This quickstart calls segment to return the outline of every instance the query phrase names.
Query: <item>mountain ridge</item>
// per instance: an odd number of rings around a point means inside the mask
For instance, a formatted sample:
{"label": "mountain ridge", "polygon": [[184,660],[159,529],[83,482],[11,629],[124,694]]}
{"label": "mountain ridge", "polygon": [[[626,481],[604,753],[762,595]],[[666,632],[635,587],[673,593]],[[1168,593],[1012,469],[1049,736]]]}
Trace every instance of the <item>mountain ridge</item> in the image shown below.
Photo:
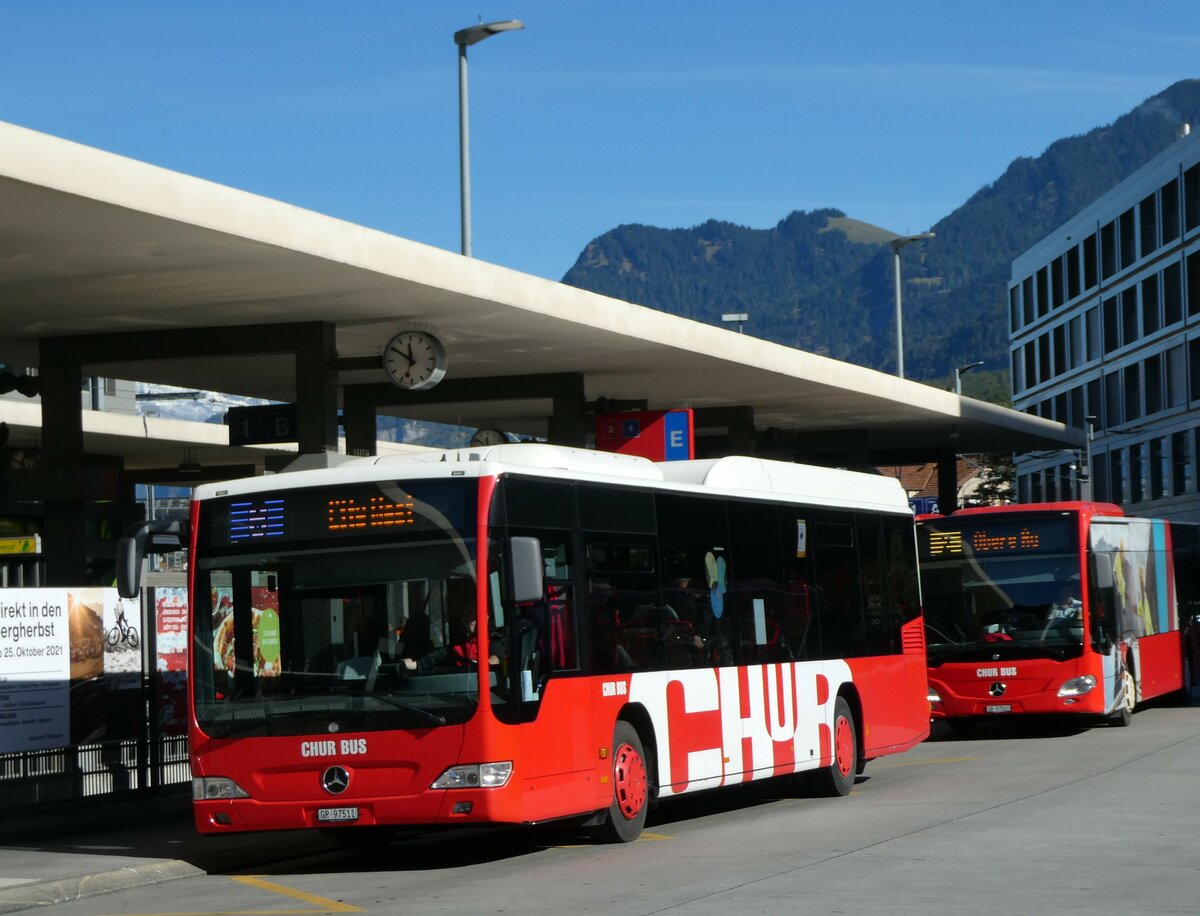
{"label": "mountain ridge", "polygon": [[[717,325],[723,312],[747,312],[746,333],[889,372],[895,371],[895,313],[889,232],[831,207],[790,213],[770,229],[752,229],[712,218],[691,228],[663,228],[625,223],[590,241],[562,282]],[[1181,123],[1200,121],[1200,79],[1180,80],[1106,125],[1052,142],[1038,157],[1018,157],[999,175],[930,227],[937,238],[903,248],[905,374],[918,380],[945,377],[961,364],[983,360],[987,369],[1008,371],[1007,289],[1012,260],[1173,143]]]}

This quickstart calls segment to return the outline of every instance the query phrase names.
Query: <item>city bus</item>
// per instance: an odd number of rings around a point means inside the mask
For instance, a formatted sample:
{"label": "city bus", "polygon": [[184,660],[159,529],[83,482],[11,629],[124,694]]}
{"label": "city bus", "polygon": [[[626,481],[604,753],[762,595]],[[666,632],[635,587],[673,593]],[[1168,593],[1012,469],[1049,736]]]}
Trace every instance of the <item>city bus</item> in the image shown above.
{"label": "city bus", "polygon": [[[337,466],[197,487],[190,526],[190,742],[196,828],[205,834],[322,827],[352,845],[408,825],[532,824],[572,818],[601,841],[628,842],[639,836],[650,805],[679,795],[787,775],[809,792],[846,796],[867,760],[912,748],[930,728],[913,516],[898,482],[884,477],[741,457],[657,463],[638,457],[530,443],[345,461]],[[141,557],[171,538],[150,522],[121,543],[120,590],[135,592]]]}
{"label": "city bus", "polygon": [[1190,700],[1197,659],[1197,630],[1193,626],[1198,527],[1163,520],[1126,517],[1119,506],[1104,503],[1058,502],[964,509],[945,516],[918,517],[918,545],[924,602],[930,700],[933,717],[963,729],[985,717],[1027,714],[1079,714],[1127,726],[1137,703],[1174,693],[1181,701]]}

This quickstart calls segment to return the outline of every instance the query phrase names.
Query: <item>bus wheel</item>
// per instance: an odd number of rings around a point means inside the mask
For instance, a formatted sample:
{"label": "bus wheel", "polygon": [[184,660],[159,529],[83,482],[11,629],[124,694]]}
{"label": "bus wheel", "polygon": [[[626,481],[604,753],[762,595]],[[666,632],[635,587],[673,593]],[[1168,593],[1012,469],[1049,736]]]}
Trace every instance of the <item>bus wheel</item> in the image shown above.
{"label": "bus wheel", "polygon": [[857,744],[855,724],[849,705],[844,697],[839,696],[835,702],[834,713],[833,746],[833,762],[828,768],[817,771],[813,774],[812,786],[817,794],[831,797],[848,795],[853,786],[857,769]]}
{"label": "bus wheel", "polygon": [[648,770],[642,742],[638,733],[628,722],[618,721],[614,730],[612,778],[613,786],[613,800],[604,823],[595,829],[594,837],[602,842],[625,843],[638,839],[647,817],[649,799],[648,782]]}
{"label": "bus wheel", "polygon": [[1136,702],[1136,685],[1132,674],[1127,666],[1124,672],[1122,680],[1123,688],[1123,698],[1120,708],[1110,717],[1109,722],[1113,727],[1126,727],[1131,724],[1133,709]]}

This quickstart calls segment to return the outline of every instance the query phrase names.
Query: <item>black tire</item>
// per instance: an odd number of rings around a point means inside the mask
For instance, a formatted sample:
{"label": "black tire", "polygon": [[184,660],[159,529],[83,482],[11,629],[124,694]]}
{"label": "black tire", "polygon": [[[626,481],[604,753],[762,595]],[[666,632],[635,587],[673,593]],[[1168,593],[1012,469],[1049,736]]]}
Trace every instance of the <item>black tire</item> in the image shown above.
{"label": "black tire", "polygon": [[642,741],[636,729],[626,721],[618,721],[615,726],[612,747],[612,769],[613,799],[604,822],[592,829],[592,835],[598,842],[627,843],[636,840],[642,831],[649,808],[649,771]]}
{"label": "black tire", "polygon": [[858,759],[856,726],[848,702],[840,695],[835,701],[833,733],[833,761],[830,766],[813,773],[811,784],[815,794],[830,797],[845,796],[849,794],[854,785]]}
{"label": "black tire", "polygon": [[120,641],[121,635],[118,627],[114,627],[107,633],[107,645],[111,648],[115,647]]}
{"label": "black tire", "polygon": [[139,637],[137,631],[134,629],[130,629],[127,634],[127,640],[130,647],[137,649],[139,642]]}

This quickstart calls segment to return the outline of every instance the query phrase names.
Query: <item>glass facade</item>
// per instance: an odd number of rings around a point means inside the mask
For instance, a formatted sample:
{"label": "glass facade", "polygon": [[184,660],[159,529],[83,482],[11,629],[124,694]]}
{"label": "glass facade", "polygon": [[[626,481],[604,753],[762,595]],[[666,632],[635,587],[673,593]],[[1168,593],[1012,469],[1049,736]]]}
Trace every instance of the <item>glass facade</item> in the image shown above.
{"label": "glass facade", "polygon": [[[1185,137],[1014,261],[1009,292],[1013,408],[1093,432],[1090,464],[1092,496],[1128,505],[1140,513],[1200,521],[1196,446],[1200,428],[1200,134]],[[1017,456],[1018,495],[1024,501],[1086,497],[1086,453],[1042,452]]]}

